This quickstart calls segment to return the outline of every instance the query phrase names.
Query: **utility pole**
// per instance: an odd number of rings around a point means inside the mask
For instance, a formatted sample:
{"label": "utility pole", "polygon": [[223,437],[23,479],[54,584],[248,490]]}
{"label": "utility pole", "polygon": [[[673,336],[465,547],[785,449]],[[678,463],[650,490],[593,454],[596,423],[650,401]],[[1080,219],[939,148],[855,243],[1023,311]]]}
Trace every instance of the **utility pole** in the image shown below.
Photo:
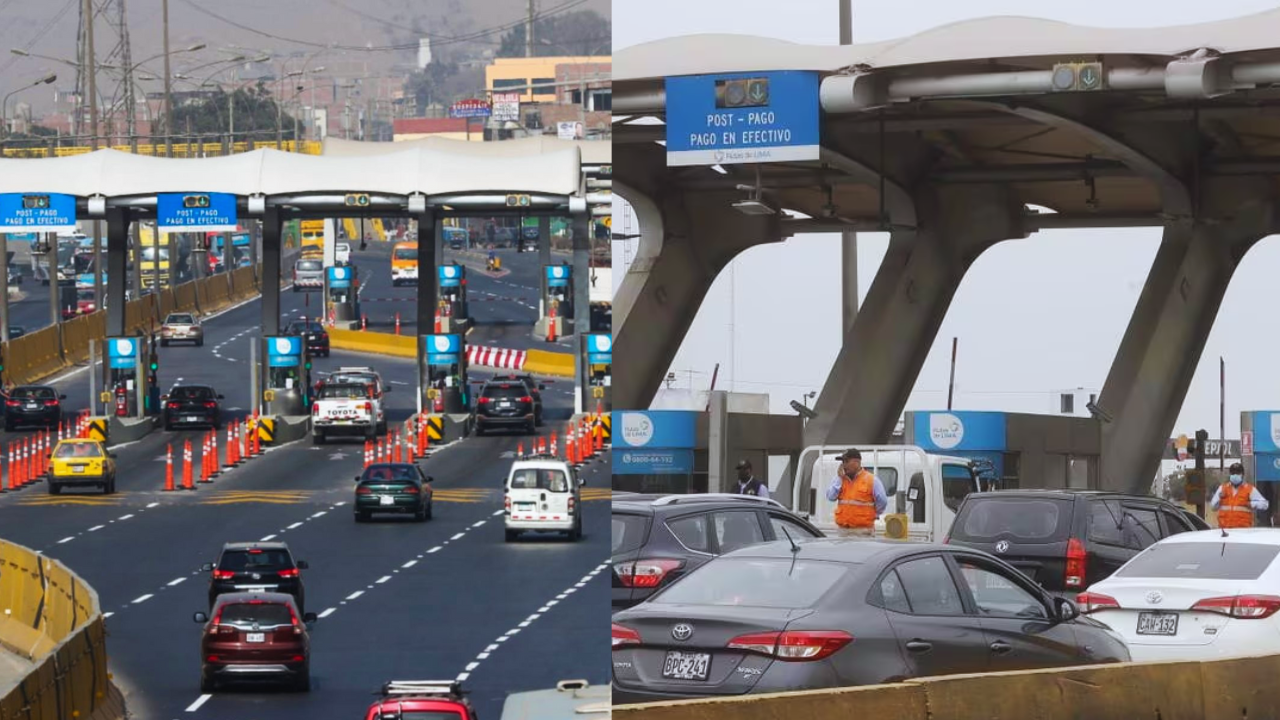
{"label": "utility pole", "polygon": [[84,0],[84,5],[86,18],[85,23],[86,52],[87,56],[86,60],[88,72],[88,91],[90,107],[91,136],[91,146],[95,151],[98,147],[98,134],[99,130],[96,88],[96,59],[94,49],[94,10],[92,0]]}
{"label": "utility pole", "polygon": [[126,125],[130,146],[133,152],[137,152],[136,102],[131,49],[127,23],[126,4],[125,0],[115,0],[117,7],[117,19],[121,56],[121,60],[125,69],[125,74],[123,79],[125,95],[124,104],[126,115]]}
{"label": "utility pole", "polygon": [[526,30],[526,57],[529,58],[533,57],[534,30],[535,8],[535,0],[528,0],[528,14]]}
{"label": "utility pole", "polygon": [[163,29],[164,91],[165,124],[166,146],[166,157],[173,157],[173,148],[172,141],[173,129],[170,62],[169,25],[168,0],[162,0]]}
{"label": "utility pole", "polygon": [[[845,231],[841,233],[842,307],[842,329],[844,337],[848,337],[852,331],[859,307],[858,274],[858,253],[857,232]],[[839,41],[841,45],[852,45],[852,0],[839,0]]]}

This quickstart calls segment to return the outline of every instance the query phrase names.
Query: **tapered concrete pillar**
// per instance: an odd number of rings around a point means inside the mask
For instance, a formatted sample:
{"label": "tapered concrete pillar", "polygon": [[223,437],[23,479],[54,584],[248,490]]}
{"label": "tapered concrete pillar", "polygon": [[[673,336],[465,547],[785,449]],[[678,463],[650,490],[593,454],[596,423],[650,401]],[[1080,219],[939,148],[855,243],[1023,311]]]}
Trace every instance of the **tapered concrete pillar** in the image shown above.
{"label": "tapered concrete pillar", "polygon": [[615,168],[619,173],[613,189],[628,200],[637,214],[642,234],[640,252],[630,267],[615,300],[614,354],[625,359],[613,381],[613,407],[646,409],[655,396],[706,295],[718,274],[742,251],[755,245],[782,240],[778,215],[748,216],[733,210],[730,203],[741,199],[741,192],[700,192],[676,190],[662,186],[662,154],[637,152],[635,147],[615,148]]}
{"label": "tapered concrete pillar", "polygon": [[917,227],[893,232],[888,252],[851,327],[814,408],[817,416],[807,423],[804,433],[806,445],[828,444],[887,443],[964,274],[979,254],[1000,240],[1026,236],[1021,223],[1021,207],[1005,189],[995,186],[955,186],[921,189],[914,198]]}
{"label": "tapered concrete pillar", "polygon": [[1096,406],[1102,434],[1101,488],[1144,494],[1148,493],[1224,295],[1239,261],[1258,240],[1274,231],[1275,205],[1266,190],[1248,181],[1219,181],[1203,201],[1200,222],[1185,221],[1165,227],[1161,244]]}

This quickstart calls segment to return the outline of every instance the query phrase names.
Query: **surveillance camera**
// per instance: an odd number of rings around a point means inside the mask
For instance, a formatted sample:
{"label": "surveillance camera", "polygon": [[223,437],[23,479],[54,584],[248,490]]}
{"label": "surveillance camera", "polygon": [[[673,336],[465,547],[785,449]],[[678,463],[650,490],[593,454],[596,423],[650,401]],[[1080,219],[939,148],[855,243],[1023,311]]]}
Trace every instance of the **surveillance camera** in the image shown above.
{"label": "surveillance camera", "polygon": [[1113,419],[1112,417],[1093,402],[1086,403],[1086,408],[1094,418],[1106,423],[1111,423]]}
{"label": "surveillance camera", "polygon": [[792,399],[790,402],[790,407],[803,417],[806,419],[811,420],[817,417],[817,413],[813,410]]}

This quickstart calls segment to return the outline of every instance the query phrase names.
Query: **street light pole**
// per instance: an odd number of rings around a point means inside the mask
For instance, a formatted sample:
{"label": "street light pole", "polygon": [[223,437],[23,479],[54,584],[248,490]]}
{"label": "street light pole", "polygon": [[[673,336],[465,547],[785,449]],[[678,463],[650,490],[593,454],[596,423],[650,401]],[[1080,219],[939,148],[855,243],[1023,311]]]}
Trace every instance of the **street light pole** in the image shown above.
{"label": "street light pole", "polygon": [[88,69],[91,133],[91,148],[95,150],[98,148],[98,136],[99,130],[96,91],[96,58],[94,48],[94,11],[92,0],[84,0],[83,6],[86,19],[85,27],[88,62]]}
{"label": "street light pole", "polygon": [[164,89],[165,126],[166,140],[166,157],[173,157],[172,135],[173,129],[170,60],[169,25],[168,0],[162,0],[163,30]]}

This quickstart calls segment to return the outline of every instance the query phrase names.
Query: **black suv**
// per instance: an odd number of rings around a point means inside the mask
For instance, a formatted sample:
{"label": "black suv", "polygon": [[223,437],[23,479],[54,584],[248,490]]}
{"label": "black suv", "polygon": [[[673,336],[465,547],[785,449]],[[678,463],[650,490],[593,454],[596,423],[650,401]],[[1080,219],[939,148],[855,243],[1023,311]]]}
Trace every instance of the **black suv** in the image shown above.
{"label": "black suv", "polygon": [[946,542],[987,551],[1013,565],[1048,591],[1069,598],[1111,575],[1139,552],[1169,535],[1209,528],[1208,523],[1174,503],[1153,497],[1096,491],[1068,490],[1011,490],[969,494],[960,505]]}
{"label": "black suv", "polygon": [[541,391],[546,389],[546,385],[554,381],[547,380],[540,382],[530,374],[519,375],[515,374],[494,376],[491,381],[503,383],[510,382],[518,382],[523,383],[533,401],[536,426],[543,423],[543,403]]}
{"label": "black suv", "polygon": [[612,606],[616,609],[631,607],[717,556],[740,547],[777,540],[825,537],[819,530],[774,500],[745,495],[721,494],[668,495],[615,493],[612,505]]}
{"label": "black suv", "polygon": [[308,352],[314,356],[329,357],[331,352],[329,335],[321,323],[313,321],[292,321],[286,328],[284,334],[291,336],[303,336]]}
{"label": "black suv", "polygon": [[536,432],[538,417],[537,407],[529,388],[520,380],[492,380],[485,382],[477,398],[474,414],[475,431],[477,435],[483,435],[486,430],[499,427],[508,428],[514,427],[523,428],[530,433]]}
{"label": "black suv", "polygon": [[201,570],[211,572],[208,599],[211,610],[218,595],[240,592],[276,592],[289,594],[294,597],[300,613],[305,612],[305,590],[300,571],[309,568],[305,561],[296,561],[285,542],[253,542],[249,543],[225,543],[217,563],[206,563]]}
{"label": "black suv", "polygon": [[166,432],[183,425],[205,425],[218,430],[221,426],[220,401],[225,398],[213,388],[202,385],[180,385],[172,388],[169,393],[160,398],[164,402],[163,425]]}

